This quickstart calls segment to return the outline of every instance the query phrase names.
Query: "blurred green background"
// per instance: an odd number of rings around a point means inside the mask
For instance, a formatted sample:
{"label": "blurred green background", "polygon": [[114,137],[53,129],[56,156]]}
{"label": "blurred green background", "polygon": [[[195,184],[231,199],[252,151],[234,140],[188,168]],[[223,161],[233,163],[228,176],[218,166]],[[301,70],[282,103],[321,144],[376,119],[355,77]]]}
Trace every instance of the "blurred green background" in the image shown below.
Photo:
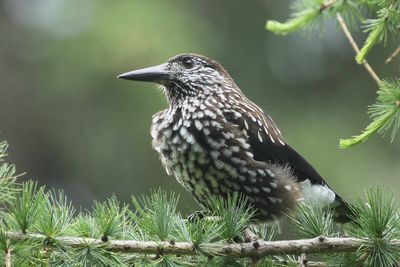
{"label": "blurred green background", "polygon": [[[375,136],[366,143],[348,150],[338,149],[338,140],[358,133],[369,121],[366,113],[367,105],[374,102],[376,86],[362,67],[355,65],[354,54],[342,33],[331,23],[324,34],[306,37],[298,33],[284,37],[275,36],[263,28],[267,19],[285,20],[289,15],[289,1],[254,0],[246,1],[131,0],[110,1],[102,0],[1,0],[0,8],[0,138],[10,141],[9,161],[16,163],[19,172],[27,172],[23,179],[32,178],[50,187],[63,188],[76,206],[89,207],[94,199],[101,200],[113,194],[127,202],[132,194],[139,195],[148,193],[150,188],[160,187],[181,193],[180,209],[185,213],[197,208],[191,196],[171,177],[167,176],[151,146],[149,130],[152,115],[167,106],[164,96],[153,85],[123,81],[115,78],[117,74],[138,68],[158,64],[179,53],[190,52],[204,54],[221,62],[245,93],[273,117],[289,143],[308,159],[333,187],[347,199],[366,188],[378,184],[387,185],[396,191],[400,189],[399,140],[391,144],[389,139]],[[387,67],[383,62],[394,46],[389,44],[388,49],[376,48],[368,59],[382,77],[390,77],[398,74],[399,59]],[[361,32],[355,34],[359,43],[364,40]]]}

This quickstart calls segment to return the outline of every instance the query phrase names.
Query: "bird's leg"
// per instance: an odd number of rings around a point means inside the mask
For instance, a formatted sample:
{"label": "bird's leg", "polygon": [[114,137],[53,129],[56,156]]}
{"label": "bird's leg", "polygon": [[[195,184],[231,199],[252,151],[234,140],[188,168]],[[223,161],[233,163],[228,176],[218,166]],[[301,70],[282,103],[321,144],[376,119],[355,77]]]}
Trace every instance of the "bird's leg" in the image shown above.
{"label": "bird's leg", "polygon": [[188,221],[192,223],[198,220],[202,220],[202,219],[206,218],[209,213],[209,212],[205,211],[207,210],[204,210],[200,211],[196,211],[187,216]]}
{"label": "bird's leg", "polygon": [[258,240],[259,238],[248,226],[244,231],[244,242],[254,242]]}

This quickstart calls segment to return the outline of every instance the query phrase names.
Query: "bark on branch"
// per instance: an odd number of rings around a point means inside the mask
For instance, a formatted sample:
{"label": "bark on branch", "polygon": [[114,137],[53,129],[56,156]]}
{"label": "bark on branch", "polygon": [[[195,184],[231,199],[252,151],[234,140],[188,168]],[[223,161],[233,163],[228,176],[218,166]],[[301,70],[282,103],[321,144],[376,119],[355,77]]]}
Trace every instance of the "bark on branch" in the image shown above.
{"label": "bark on branch", "polygon": [[[93,245],[104,245],[107,250],[115,252],[128,253],[153,254],[160,255],[164,254],[187,255],[194,255],[199,251],[206,254],[215,254],[228,256],[238,258],[253,257],[262,257],[270,255],[295,254],[299,255],[303,253],[346,252],[354,252],[364,243],[365,245],[365,240],[357,238],[337,238],[319,237],[311,239],[275,241],[269,241],[257,240],[253,242],[228,244],[226,243],[205,243],[196,248],[191,242],[157,241],[114,240],[104,242],[100,239],[71,237],[57,237],[56,240],[64,245],[75,248],[90,244]],[[43,240],[46,237],[36,234],[30,234],[8,233],[9,238],[16,241],[27,239]],[[400,240],[393,240],[389,242],[400,247]]]}

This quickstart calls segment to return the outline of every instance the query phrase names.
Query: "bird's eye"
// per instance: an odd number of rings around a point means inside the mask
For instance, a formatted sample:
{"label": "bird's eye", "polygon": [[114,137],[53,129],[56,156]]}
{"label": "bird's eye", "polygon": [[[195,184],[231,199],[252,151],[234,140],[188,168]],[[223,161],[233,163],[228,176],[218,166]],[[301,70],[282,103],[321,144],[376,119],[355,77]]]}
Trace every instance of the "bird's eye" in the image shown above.
{"label": "bird's eye", "polygon": [[187,69],[190,69],[194,67],[194,63],[191,59],[187,58],[185,59],[183,59],[182,62],[182,66]]}

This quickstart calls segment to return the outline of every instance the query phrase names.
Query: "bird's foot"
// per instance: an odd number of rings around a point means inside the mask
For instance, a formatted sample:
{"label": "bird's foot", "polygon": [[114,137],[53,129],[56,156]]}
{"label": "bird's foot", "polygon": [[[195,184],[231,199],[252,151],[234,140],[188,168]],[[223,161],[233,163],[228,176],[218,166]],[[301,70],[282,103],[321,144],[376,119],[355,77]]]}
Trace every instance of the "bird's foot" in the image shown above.
{"label": "bird's foot", "polygon": [[257,242],[255,241],[259,240],[259,238],[254,231],[252,231],[248,226],[244,231],[244,239],[243,237],[245,243],[246,242]]}
{"label": "bird's foot", "polygon": [[207,217],[208,214],[209,216],[209,213],[208,212],[203,210],[204,211],[196,211],[191,214],[187,216],[188,221],[192,223],[198,220],[201,220]]}

